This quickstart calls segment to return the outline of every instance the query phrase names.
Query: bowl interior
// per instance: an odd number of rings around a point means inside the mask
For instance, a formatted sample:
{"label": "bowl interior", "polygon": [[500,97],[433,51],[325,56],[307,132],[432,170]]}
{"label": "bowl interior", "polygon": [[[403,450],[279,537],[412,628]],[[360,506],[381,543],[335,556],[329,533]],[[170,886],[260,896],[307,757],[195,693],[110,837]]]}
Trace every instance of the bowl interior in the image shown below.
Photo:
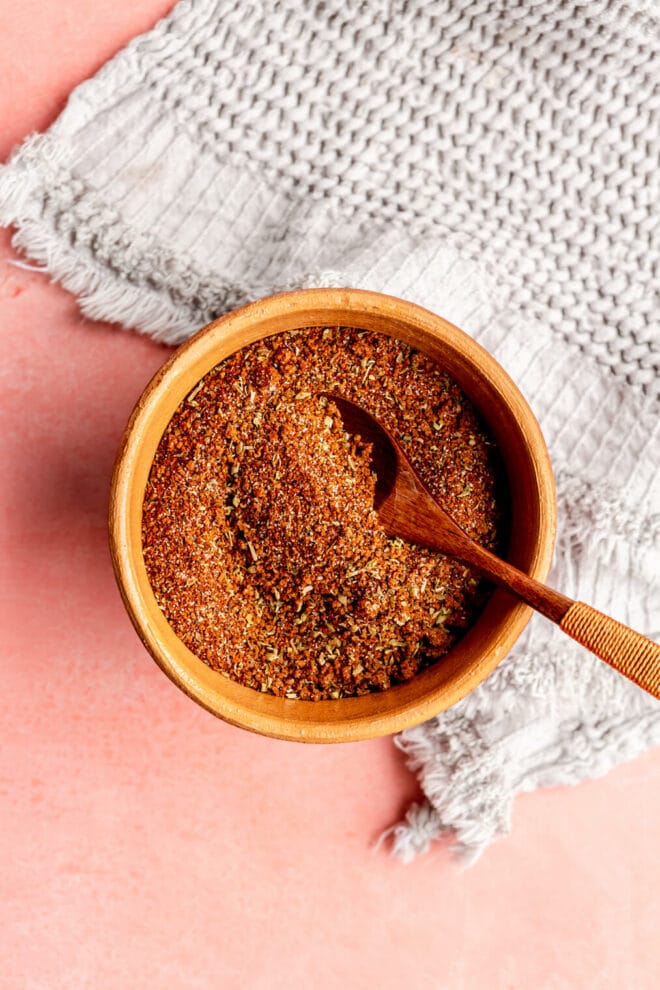
{"label": "bowl interior", "polygon": [[111,494],[110,523],[111,549],[118,582],[129,614],[145,646],[169,677],[197,702],[229,722],[273,736],[311,742],[350,741],[394,732],[418,723],[457,702],[490,673],[514,643],[532,612],[503,591],[495,591],[475,624],[445,658],[407,682],[380,693],[331,701],[311,702],[278,698],[241,686],[209,668],[180,641],[158,607],[146,574],[141,543],[142,503],[151,464],[164,430],[181,401],[209,369],[246,344],[275,333],[304,327],[342,325],[384,333],[402,339],[436,360],[461,386],[486,421],[503,456],[508,479],[512,525],[508,559],[533,577],[545,578],[554,547],[555,521],[554,485],[548,455],[537,422],[514,384],[492,357],[463,332],[436,315],[402,300],[362,290],[320,290],[291,292],[254,303],[212,323],[179,349],[155,376],[140,399],[129,422],[118,457]]}

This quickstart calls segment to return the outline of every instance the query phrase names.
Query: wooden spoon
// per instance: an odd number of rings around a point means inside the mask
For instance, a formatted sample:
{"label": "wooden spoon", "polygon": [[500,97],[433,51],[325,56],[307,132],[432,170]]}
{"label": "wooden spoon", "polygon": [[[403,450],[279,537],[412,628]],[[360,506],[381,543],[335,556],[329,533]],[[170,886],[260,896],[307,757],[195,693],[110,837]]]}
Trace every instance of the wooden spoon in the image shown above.
{"label": "wooden spoon", "polygon": [[361,407],[336,394],[328,394],[328,398],[336,405],[346,430],[372,445],[372,466],[377,478],[374,505],[381,523],[388,534],[451,556],[482,573],[487,578],[510,592],[555,623],[567,634],[625,676],[660,700],[660,645],[582,602],[575,601],[537,581],[490,552],[471,539],[434,498],[416,472],[399,444],[375,418]]}

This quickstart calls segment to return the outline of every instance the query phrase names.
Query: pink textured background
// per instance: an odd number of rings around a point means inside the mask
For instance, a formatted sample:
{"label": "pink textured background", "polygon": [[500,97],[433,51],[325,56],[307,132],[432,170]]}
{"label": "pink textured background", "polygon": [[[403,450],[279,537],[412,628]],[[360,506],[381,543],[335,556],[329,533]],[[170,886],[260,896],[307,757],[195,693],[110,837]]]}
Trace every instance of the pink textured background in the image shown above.
{"label": "pink textured background", "polygon": [[[2,612],[0,791],[0,986],[3,990],[237,988],[441,988],[445,990],[541,988],[657,988],[660,984],[660,752],[653,753],[599,781],[518,800],[513,835],[496,844],[470,872],[457,869],[442,846],[407,868],[370,846],[382,827],[395,820],[417,790],[389,739],[333,748],[311,748],[254,737],[215,720],[174,689],[143,651],[123,610],[113,581],[106,542],[106,499],[114,453],[132,404],[167,352],[144,339],[81,319],[72,298],[42,276],[12,267],[8,235],[0,233],[1,411],[0,605]],[[49,125],[72,87],[169,7],[167,0],[97,4],[90,0],[4,0],[0,65],[0,157],[29,132]]]}

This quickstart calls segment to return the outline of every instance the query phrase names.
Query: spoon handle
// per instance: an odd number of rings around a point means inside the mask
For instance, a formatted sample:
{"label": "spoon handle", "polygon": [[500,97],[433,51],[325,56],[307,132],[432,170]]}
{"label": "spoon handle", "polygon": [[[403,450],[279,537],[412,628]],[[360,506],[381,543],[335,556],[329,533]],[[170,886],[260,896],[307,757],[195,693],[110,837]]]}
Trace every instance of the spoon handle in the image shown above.
{"label": "spoon handle", "polygon": [[491,580],[515,594],[519,598],[557,624],[568,635],[619,672],[660,700],[660,646],[648,638],[586,604],[574,601],[530,577],[494,555],[462,534],[452,533],[454,541],[451,552],[465,563],[474,567]]}
{"label": "spoon handle", "polygon": [[660,700],[660,645],[584,603],[574,602],[561,620],[560,628],[571,637],[625,676]]}

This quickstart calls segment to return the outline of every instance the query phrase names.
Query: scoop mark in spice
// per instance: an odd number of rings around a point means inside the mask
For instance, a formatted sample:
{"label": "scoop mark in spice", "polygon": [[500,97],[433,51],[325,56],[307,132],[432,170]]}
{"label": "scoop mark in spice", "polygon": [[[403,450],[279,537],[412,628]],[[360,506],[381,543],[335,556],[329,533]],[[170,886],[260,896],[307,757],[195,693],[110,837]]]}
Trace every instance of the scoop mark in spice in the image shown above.
{"label": "scoop mark in spice", "polygon": [[434,361],[393,338],[351,328],[337,327],[289,331],[245,347],[207,373],[178,408],[159,443],[145,491],[142,534],[145,565],[159,606],[182,642],[213,669],[255,690],[294,700],[334,699],[384,690],[441,659],[475,620],[490,589],[456,561],[384,535],[373,508],[374,478],[369,468],[369,446],[346,434],[335,406],[321,392],[335,391],[371,410],[401,442],[427,485],[471,536],[492,550],[500,549],[504,527],[502,469],[494,443],[465,395]]}

